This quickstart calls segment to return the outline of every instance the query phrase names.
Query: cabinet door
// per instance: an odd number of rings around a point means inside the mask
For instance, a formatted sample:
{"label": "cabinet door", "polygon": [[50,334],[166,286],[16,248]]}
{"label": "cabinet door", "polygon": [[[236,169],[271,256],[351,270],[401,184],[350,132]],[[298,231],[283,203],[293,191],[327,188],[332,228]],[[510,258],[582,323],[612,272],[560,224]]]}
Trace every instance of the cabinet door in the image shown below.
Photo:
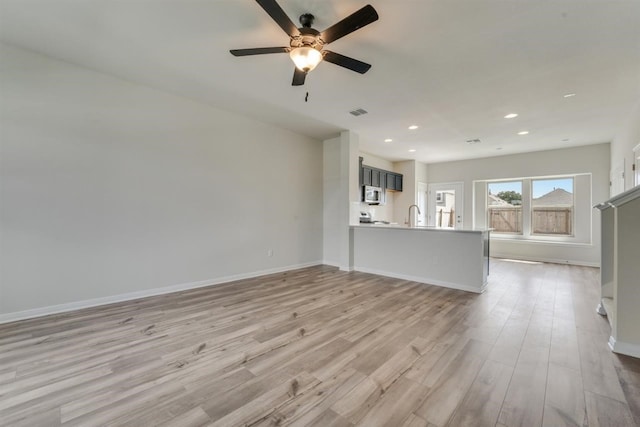
{"label": "cabinet door", "polygon": [[371,186],[372,184],[372,169],[367,167],[363,167],[363,185],[367,186]]}
{"label": "cabinet door", "polygon": [[380,187],[381,180],[380,177],[380,170],[374,169],[373,168],[372,173],[371,185],[375,187]]}
{"label": "cabinet door", "polygon": [[394,173],[387,172],[386,175],[386,184],[385,188],[391,190],[396,190],[396,181],[395,183],[396,174]]}
{"label": "cabinet door", "polygon": [[395,190],[398,191],[402,191],[403,189],[403,175],[399,174],[398,173],[395,177]]}

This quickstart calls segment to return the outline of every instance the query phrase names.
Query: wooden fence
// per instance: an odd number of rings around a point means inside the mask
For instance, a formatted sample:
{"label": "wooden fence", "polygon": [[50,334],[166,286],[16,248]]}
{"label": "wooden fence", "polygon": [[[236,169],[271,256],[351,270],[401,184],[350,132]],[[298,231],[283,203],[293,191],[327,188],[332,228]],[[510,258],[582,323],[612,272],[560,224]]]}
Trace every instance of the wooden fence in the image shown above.
{"label": "wooden fence", "polygon": [[[573,215],[571,207],[534,207],[532,213],[531,219],[532,223],[532,234],[572,235],[572,221]],[[522,207],[516,206],[511,206],[507,207],[492,207],[488,209],[489,227],[494,229],[494,232],[501,233],[522,233]]]}
{"label": "wooden fence", "polygon": [[444,222],[445,226],[446,227],[453,228],[454,226],[454,211],[453,207],[449,212],[443,211],[442,207],[438,213],[437,226],[439,227],[443,227],[443,215],[448,215],[448,220]]}
{"label": "wooden fence", "polygon": [[522,208],[517,206],[511,206],[507,207],[493,207],[488,209],[489,227],[493,228],[493,232],[504,233],[522,233]]}
{"label": "wooden fence", "polygon": [[568,235],[572,235],[572,208],[568,207],[534,207],[532,214],[532,226],[533,234],[545,234]]}

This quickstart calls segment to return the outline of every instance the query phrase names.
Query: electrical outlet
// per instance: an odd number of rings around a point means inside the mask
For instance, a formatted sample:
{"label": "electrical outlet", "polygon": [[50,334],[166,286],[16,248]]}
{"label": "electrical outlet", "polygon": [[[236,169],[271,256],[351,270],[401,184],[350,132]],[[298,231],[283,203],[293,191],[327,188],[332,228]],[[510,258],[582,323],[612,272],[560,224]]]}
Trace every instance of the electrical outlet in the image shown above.
{"label": "electrical outlet", "polygon": [[267,252],[268,257],[272,257],[273,255],[273,251],[272,249],[268,249]]}

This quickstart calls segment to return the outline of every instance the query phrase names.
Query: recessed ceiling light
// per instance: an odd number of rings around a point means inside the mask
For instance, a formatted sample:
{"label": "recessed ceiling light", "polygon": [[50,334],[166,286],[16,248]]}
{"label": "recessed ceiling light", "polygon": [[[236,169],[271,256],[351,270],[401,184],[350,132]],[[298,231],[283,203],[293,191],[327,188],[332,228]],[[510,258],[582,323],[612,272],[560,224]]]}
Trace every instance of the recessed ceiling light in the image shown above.
{"label": "recessed ceiling light", "polygon": [[394,141],[390,138],[388,138],[383,141],[388,143]]}
{"label": "recessed ceiling light", "polygon": [[529,134],[529,131],[522,131],[518,132],[518,135],[525,135]]}
{"label": "recessed ceiling light", "polygon": [[563,95],[564,98],[568,98],[576,96],[576,93],[570,93]]}
{"label": "recessed ceiling light", "polygon": [[414,130],[418,128],[418,126],[416,125],[412,125],[407,128],[410,130]]}
{"label": "recessed ceiling light", "polygon": [[415,150],[417,149],[410,149],[408,151],[412,153],[417,151]]}
{"label": "recessed ceiling light", "polygon": [[504,116],[505,119],[509,119],[517,117],[519,115],[516,113],[511,113]]}

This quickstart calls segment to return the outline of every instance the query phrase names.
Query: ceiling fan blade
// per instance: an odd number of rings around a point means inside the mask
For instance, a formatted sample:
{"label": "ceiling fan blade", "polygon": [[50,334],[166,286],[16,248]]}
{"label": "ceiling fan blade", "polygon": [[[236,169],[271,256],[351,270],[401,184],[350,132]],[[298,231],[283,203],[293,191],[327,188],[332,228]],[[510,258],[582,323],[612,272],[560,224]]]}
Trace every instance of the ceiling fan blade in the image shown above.
{"label": "ceiling fan blade", "polygon": [[371,67],[371,65],[355,59],[350,57],[345,56],[334,52],[324,50],[324,60],[343,67],[362,74],[366,73]]}
{"label": "ceiling fan blade", "polygon": [[357,30],[375,21],[379,18],[375,9],[370,5],[363,6],[364,7],[325,30],[321,33],[321,37],[325,44],[328,44]]}
{"label": "ceiling fan blade", "polygon": [[230,53],[235,56],[244,56],[265,54],[278,53],[288,53],[291,49],[288,47],[268,47],[264,48],[260,48],[238,49],[230,50]]}
{"label": "ceiling fan blade", "polygon": [[300,70],[296,67],[294,70],[293,80],[292,82],[292,86],[299,86],[304,85],[305,80],[306,76],[306,72]]}
{"label": "ceiling fan blade", "polygon": [[275,0],[255,0],[290,37],[296,36],[300,34],[299,30]]}

